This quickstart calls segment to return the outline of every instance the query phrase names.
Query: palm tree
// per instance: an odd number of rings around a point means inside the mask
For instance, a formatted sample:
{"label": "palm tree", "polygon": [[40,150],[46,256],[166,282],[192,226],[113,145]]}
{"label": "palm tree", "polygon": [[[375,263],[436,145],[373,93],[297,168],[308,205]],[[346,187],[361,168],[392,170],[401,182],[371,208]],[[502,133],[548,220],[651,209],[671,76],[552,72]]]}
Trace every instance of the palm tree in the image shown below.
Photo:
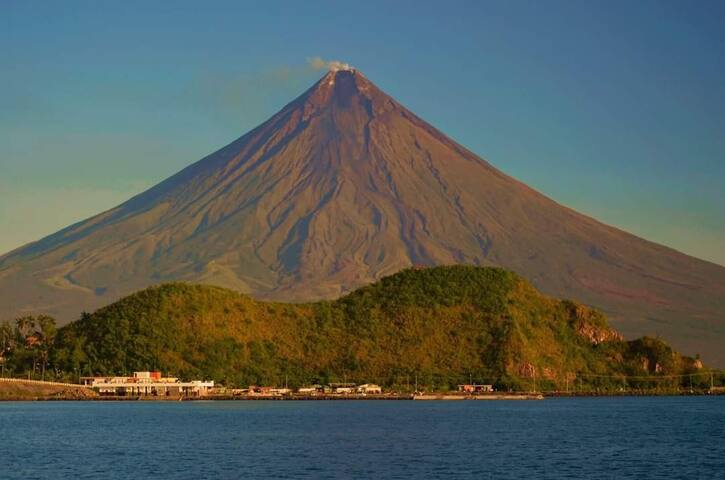
{"label": "palm tree", "polygon": [[0,326],[0,362],[2,370],[2,378],[5,374],[5,365],[8,357],[11,351],[13,344],[13,329],[8,321],[4,321]]}
{"label": "palm tree", "polygon": [[35,327],[35,318],[31,316],[26,316],[15,319],[15,321],[18,340],[24,343],[26,342],[29,335],[31,334]]}
{"label": "palm tree", "polygon": [[35,345],[39,349],[42,371],[42,375],[41,377],[44,381],[45,372],[51,350],[57,333],[56,322],[54,318],[46,315],[42,315],[38,317],[36,324],[40,329],[36,332],[39,342]]}
{"label": "palm tree", "polygon": [[[35,351],[32,347],[31,343],[33,339],[33,334],[35,330],[35,318],[31,316],[26,316],[15,319],[16,328],[15,326],[16,343],[18,350],[20,363],[27,359],[28,353],[32,354],[32,372],[34,372],[36,366]],[[28,378],[30,378],[31,370],[28,370]]]}

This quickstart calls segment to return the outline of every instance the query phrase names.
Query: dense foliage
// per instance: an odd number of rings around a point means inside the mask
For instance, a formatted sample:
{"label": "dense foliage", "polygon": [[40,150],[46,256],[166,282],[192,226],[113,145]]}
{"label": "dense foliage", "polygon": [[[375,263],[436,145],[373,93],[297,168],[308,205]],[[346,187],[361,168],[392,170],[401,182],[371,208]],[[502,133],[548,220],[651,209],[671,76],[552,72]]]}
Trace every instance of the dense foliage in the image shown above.
{"label": "dense foliage", "polygon": [[[37,377],[44,380],[46,371],[54,345],[55,337],[57,331],[55,319],[45,315],[35,316],[26,316],[18,318],[12,323],[7,321],[0,323],[0,371],[4,377],[6,371],[27,373],[29,377]],[[60,372],[56,371],[53,376],[57,376]]]}
{"label": "dense foliage", "polygon": [[[626,342],[607,326],[603,314],[570,301],[560,301],[543,296],[516,274],[497,268],[454,266],[405,270],[336,300],[309,304],[267,303],[218,287],[173,283],[146,289],[83,317],[58,331],[49,361],[68,377],[85,374],[121,374],[139,370],[157,369],[188,378],[204,377],[230,385],[304,383],[338,381],[374,382],[399,388],[449,389],[459,383],[480,382],[516,389],[549,388],[583,387],[609,390],[622,387],[622,375],[644,377],[636,388],[673,388],[682,380],[670,376],[697,371],[698,361],[677,355],[664,342],[649,338]],[[651,375],[660,376],[662,381],[650,379]]]}

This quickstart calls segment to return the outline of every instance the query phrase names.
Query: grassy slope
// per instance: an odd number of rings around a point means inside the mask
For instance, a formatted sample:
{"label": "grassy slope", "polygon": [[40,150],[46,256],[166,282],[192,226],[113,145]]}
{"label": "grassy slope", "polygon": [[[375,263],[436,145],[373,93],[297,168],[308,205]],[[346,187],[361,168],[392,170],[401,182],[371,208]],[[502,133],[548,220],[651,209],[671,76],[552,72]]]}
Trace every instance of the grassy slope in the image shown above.
{"label": "grassy slope", "polygon": [[[564,385],[566,375],[581,372],[592,374],[646,374],[658,363],[664,373],[679,373],[692,367],[693,361],[675,354],[666,344],[651,338],[624,343],[607,325],[603,315],[582,305],[543,296],[516,274],[497,268],[456,266],[406,270],[336,300],[307,304],[266,303],[222,288],[176,283],[145,289],[83,318],[60,330],[53,362],[70,372],[76,368],[95,373],[117,373],[156,368],[186,377],[208,377],[231,384],[282,383],[286,376],[291,384],[336,380],[371,381],[388,385],[412,382],[415,375],[424,385],[451,385],[471,379],[517,388],[528,387],[534,369],[541,385]],[[611,339],[597,345],[579,331]]]}
{"label": "grassy slope", "polygon": [[63,385],[39,384],[41,383],[17,381],[18,382],[0,382],[0,400],[27,400],[43,398],[88,398],[96,395],[90,390],[83,388],[74,388]]}

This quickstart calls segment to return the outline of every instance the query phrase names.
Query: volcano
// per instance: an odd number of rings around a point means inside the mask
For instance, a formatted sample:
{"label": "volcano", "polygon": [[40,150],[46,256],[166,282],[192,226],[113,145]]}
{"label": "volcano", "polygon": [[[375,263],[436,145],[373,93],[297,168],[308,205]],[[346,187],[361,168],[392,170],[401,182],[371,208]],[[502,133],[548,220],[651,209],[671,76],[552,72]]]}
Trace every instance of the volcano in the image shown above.
{"label": "volcano", "polygon": [[449,138],[385,94],[356,69],[344,68],[331,72],[263,124],[233,142],[119,206],[0,257],[0,314],[6,318],[25,313],[49,313],[65,321],[151,284],[179,280],[223,286],[269,300],[302,301],[334,297],[410,266],[460,264],[501,266],[518,272],[547,294],[579,300],[608,312],[614,326],[626,335],[661,335],[687,354],[702,353],[706,362],[725,364],[725,268],[639,238],[566,208],[505,174]]}

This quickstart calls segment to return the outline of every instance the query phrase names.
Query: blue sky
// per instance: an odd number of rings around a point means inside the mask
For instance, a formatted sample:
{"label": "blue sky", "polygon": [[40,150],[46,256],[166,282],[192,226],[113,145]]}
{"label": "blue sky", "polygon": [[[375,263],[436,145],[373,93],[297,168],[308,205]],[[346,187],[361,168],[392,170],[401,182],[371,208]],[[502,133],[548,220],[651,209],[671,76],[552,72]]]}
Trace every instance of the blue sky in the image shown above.
{"label": "blue sky", "polygon": [[441,130],[503,170],[562,203],[638,235],[725,265],[725,22],[725,2],[610,1],[486,2],[239,2],[43,2],[0,2],[0,254],[117,204],[219,148],[260,123],[322,76],[306,64],[312,56],[346,61],[363,71],[373,82]]}

